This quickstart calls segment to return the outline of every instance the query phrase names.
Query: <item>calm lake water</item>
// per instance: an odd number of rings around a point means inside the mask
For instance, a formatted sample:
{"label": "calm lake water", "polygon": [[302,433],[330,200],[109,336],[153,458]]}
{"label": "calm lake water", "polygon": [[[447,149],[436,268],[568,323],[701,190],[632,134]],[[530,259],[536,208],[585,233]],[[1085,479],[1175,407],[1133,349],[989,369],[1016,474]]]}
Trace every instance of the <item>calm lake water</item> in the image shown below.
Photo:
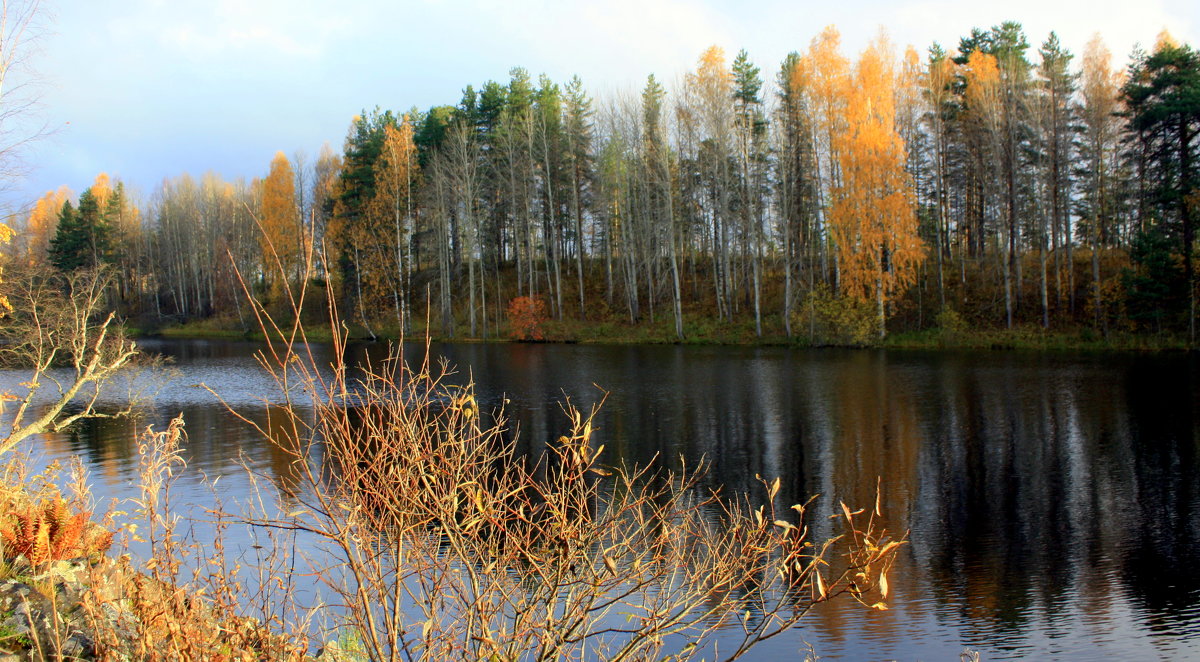
{"label": "calm lake water", "polygon": [[[474,378],[482,405],[496,407],[504,401],[523,447],[535,449],[567,427],[559,403],[566,396],[583,409],[608,393],[597,435],[611,461],[645,461],[658,454],[668,463],[711,461],[710,483],[735,491],[757,490],[755,475],[782,477],[784,505],[819,493],[815,508],[832,513],[838,501],[869,506],[880,476],[888,529],[911,533],[893,573],[891,611],[869,611],[848,601],[819,608],[792,636],[763,643],[751,660],[799,659],[809,643],[824,660],[956,660],[964,647],[981,652],[984,660],[1200,659],[1200,363],[1184,354],[1155,356],[806,350],[775,348],[626,347],[450,344],[432,348],[459,368],[458,379]],[[187,421],[189,472],[176,496],[202,505],[211,498],[198,473],[221,477],[221,493],[237,497],[248,484],[235,460],[242,453],[251,466],[281,481],[287,463],[198,384],[207,384],[233,406],[260,420],[266,416],[261,398],[275,389],[253,360],[253,343],[198,341],[146,341],[144,348],[174,357],[180,376],[160,389],[151,412],[140,422],[91,421],[66,434],[38,440],[45,461],[80,453],[93,473],[98,495],[129,496],[137,462],[133,430],[182,413]],[[385,352],[380,346],[352,347],[353,359]],[[0,373],[0,388],[21,378]]]}

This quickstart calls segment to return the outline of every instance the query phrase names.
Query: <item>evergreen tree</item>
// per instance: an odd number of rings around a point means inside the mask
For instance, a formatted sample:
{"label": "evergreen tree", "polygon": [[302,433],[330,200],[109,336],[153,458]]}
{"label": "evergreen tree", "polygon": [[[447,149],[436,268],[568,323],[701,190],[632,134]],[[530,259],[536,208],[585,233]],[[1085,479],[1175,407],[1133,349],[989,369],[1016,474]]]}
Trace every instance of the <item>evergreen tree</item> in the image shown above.
{"label": "evergreen tree", "polygon": [[[73,208],[67,201],[60,212],[56,235],[51,241],[49,255],[51,264],[61,271],[68,272],[83,268],[91,268],[110,261],[111,227],[90,187],[80,195],[77,208]],[[111,196],[109,204],[118,196]]]}
{"label": "evergreen tree", "polygon": [[417,155],[418,165],[422,168],[428,168],[434,153],[444,144],[448,131],[455,121],[455,116],[458,111],[454,106],[434,106],[418,116],[414,113],[412,117],[412,122],[416,128],[413,140],[417,148]]}
{"label": "evergreen tree", "polygon": [[1064,284],[1062,248],[1066,249],[1066,288],[1072,303],[1074,298],[1074,270],[1070,268],[1074,233],[1069,212],[1074,183],[1069,165],[1074,161],[1078,123],[1075,105],[1070,104],[1076,90],[1076,76],[1068,69],[1073,55],[1062,47],[1053,31],[1038,51],[1041,57],[1031,99],[1036,137],[1031,146],[1039,181],[1036,187],[1041,193],[1031,198],[1033,217],[1041,221],[1031,224],[1031,236],[1036,238],[1040,255],[1040,286],[1043,327],[1049,327],[1049,282],[1048,263],[1050,252],[1054,254],[1055,298],[1060,300]]}
{"label": "evergreen tree", "polygon": [[586,318],[583,261],[586,249],[584,241],[584,211],[590,207],[594,169],[592,109],[592,100],[587,94],[579,77],[574,75],[565,88],[566,95],[565,118],[571,197],[570,203],[573,226],[574,251],[580,313],[580,319]]}
{"label": "evergreen tree", "polygon": [[1176,241],[1182,256],[1189,304],[1189,335],[1195,340],[1195,284],[1193,258],[1196,210],[1200,196],[1200,119],[1200,55],[1187,45],[1177,45],[1168,36],[1160,39],[1153,53],[1137,58],[1130,68],[1128,80],[1121,92],[1141,163],[1142,208],[1150,212]]}
{"label": "evergreen tree", "polygon": [[377,108],[369,114],[364,113],[355,118],[345,143],[343,165],[339,174],[336,192],[331,198],[332,218],[329,227],[329,234],[337,253],[343,286],[343,304],[347,312],[357,311],[364,324],[368,324],[363,305],[364,291],[363,264],[368,250],[376,243],[368,221],[368,207],[376,196],[376,166],[383,148],[386,126],[397,127],[397,121],[391,111],[380,112]]}
{"label": "evergreen tree", "polygon": [[1171,251],[1174,242],[1158,227],[1151,227],[1135,236],[1130,249],[1130,258],[1134,267],[1123,272],[1122,281],[1126,291],[1126,300],[1129,318],[1146,325],[1157,332],[1163,331],[1165,322],[1179,310],[1184,284],[1178,263]]}
{"label": "evergreen tree", "polygon": [[740,50],[732,65],[735,119],[738,142],[741,187],[737,202],[742,220],[741,239],[741,254],[749,257],[752,274],[753,305],[755,313],[756,336],[762,337],[761,309],[763,260],[765,236],[763,221],[767,181],[767,121],[762,109],[759,94],[763,84],[760,75],[760,69],[751,62],[746,51]]}
{"label": "evergreen tree", "polygon": [[78,227],[77,215],[69,200],[63,203],[59,213],[56,232],[49,242],[48,258],[51,265],[60,271],[67,272],[75,270],[80,266],[79,257],[81,253],[80,234]]}

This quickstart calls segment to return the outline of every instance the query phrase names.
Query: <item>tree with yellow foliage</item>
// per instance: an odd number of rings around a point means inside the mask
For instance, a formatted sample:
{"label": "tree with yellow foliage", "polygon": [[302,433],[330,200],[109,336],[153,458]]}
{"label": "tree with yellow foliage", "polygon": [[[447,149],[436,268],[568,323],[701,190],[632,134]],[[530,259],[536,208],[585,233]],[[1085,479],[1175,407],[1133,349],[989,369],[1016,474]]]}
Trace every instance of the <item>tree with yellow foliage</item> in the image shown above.
{"label": "tree with yellow foliage", "polygon": [[54,191],[47,191],[33,206],[26,221],[22,244],[14,254],[21,261],[30,265],[46,263],[50,241],[55,234],[59,213],[63,205],[71,196],[70,191],[65,185]]}
{"label": "tree with yellow foliage", "polygon": [[[101,412],[96,408],[103,388],[139,354],[137,347],[125,337],[114,312],[104,313],[109,274],[105,268],[83,269],[62,274],[31,264],[28,271],[9,280],[0,278],[0,314],[6,318],[0,328],[0,359],[33,371],[15,392],[0,393],[0,454],[11,451],[27,438],[48,431],[58,431],[84,418],[113,417],[130,413],[133,401],[119,412]],[[40,0],[0,0],[0,125],[25,125],[31,100],[21,97],[22,84],[12,85],[8,76],[24,67],[27,41],[34,37],[41,14]],[[44,259],[60,229],[55,223],[70,206],[66,202],[69,195],[65,187],[45,195],[34,208],[29,226],[32,235],[27,258]],[[19,136],[0,130],[0,180],[12,173],[19,150],[38,135]],[[90,222],[99,222],[101,208],[86,190],[79,204]],[[16,234],[8,225],[0,223],[0,246],[10,243]],[[93,264],[99,263],[98,246],[93,241]]]}
{"label": "tree with yellow foliage", "polygon": [[1082,193],[1080,205],[1092,250],[1092,290],[1094,323],[1097,328],[1103,327],[1107,336],[1107,317],[1101,290],[1100,255],[1101,245],[1115,245],[1114,219],[1118,206],[1117,173],[1120,167],[1120,141],[1122,124],[1117,112],[1120,108],[1120,92],[1123,81],[1122,72],[1111,67],[1111,54],[1098,33],[1088,42],[1083,53],[1080,91],[1082,99],[1080,114],[1082,127],[1081,156],[1086,164],[1085,175],[1080,182]]}
{"label": "tree with yellow foliage", "polygon": [[733,155],[734,101],[733,76],[722,49],[714,45],[704,51],[698,61],[696,71],[686,76],[687,96],[695,106],[689,114],[697,119],[699,142],[698,157],[701,176],[709,189],[706,197],[711,201],[707,212],[712,220],[712,268],[718,315],[725,319],[732,319],[734,302],[733,286],[734,270],[731,253],[735,237],[735,222],[731,199],[734,177],[730,159]]}
{"label": "tree with yellow foliage", "polygon": [[[816,191],[818,215],[816,234],[827,242],[831,237],[825,226],[833,191],[840,183],[839,162],[835,135],[844,130],[846,118],[844,105],[847,101],[844,93],[850,73],[850,63],[840,50],[840,32],[830,24],[814,39],[796,70],[796,78],[802,78],[804,84],[796,86],[804,88],[811,101],[810,106],[814,157],[813,161],[816,171]],[[828,273],[828,258],[831,248],[827,245],[820,251],[822,272]],[[834,271],[839,271],[835,264]]]}
{"label": "tree with yellow foliage", "polygon": [[381,236],[389,236],[390,244],[388,253],[392,263],[385,268],[391,285],[393,303],[398,323],[406,330],[410,330],[410,316],[407,292],[412,270],[411,236],[414,223],[413,213],[414,207],[413,195],[415,179],[417,174],[416,149],[413,139],[413,127],[406,114],[398,127],[391,124],[385,125],[382,148],[375,170],[375,194],[369,205],[369,213]]}
{"label": "tree with yellow foliage", "polygon": [[269,285],[270,299],[278,301],[288,278],[299,279],[300,275],[303,240],[303,231],[297,211],[293,169],[285,154],[280,150],[272,159],[268,176],[261,183],[260,219],[262,226],[260,242],[264,259],[264,278]]}
{"label": "tree with yellow foliage", "polygon": [[886,303],[902,288],[914,282],[926,250],[919,236],[912,196],[911,178],[905,168],[905,147],[895,125],[895,70],[885,44],[882,39],[873,42],[862,55],[843,89],[845,126],[831,137],[841,178],[834,190],[829,216],[830,228],[840,263],[842,288],[847,294],[860,299],[875,299],[877,306],[880,340],[886,335]]}

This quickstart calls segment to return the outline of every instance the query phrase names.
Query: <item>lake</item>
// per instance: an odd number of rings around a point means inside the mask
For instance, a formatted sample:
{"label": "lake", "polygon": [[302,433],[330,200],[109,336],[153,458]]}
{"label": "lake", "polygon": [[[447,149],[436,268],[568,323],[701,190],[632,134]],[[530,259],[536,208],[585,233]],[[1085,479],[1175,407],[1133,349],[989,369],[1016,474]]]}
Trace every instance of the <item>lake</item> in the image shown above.
{"label": "lake", "polygon": [[[871,505],[879,477],[888,529],[910,534],[891,577],[890,611],[870,611],[848,600],[817,609],[791,636],[764,642],[750,659],[799,659],[809,645],[825,660],[952,660],[966,647],[988,659],[1180,659],[1200,657],[1200,373],[1197,358],[1186,355],[1094,355],[1005,352],[937,352],[717,347],[494,344],[435,344],[432,351],[458,367],[457,380],[473,379],[483,408],[505,406],[523,449],[536,450],[568,427],[560,406],[565,396],[582,409],[606,397],[595,440],[605,445],[607,461],[646,462],[657,455],[671,467],[710,462],[706,484],[761,494],[755,476],[782,477],[781,504],[797,503],[819,494],[812,508],[831,514],[839,503]],[[283,483],[287,461],[199,385],[205,383],[233,407],[259,420],[265,417],[262,398],[276,389],[252,358],[259,345],[244,342],[147,340],[142,347],[174,358],[179,377],[161,387],[143,421],[92,421],[36,441],[43,463],[79,453],[92,471],[97,496],[129,497],[137,466],[135,430],[182,413],[187,423],[189,471],[176,496],[201,505],[211,498],[199,475],[220,476],[222,493],[237,498],[248,486],[237,459]],[[351,346],[351,361],[385,354],[381,345]],[[0,389],[23,378],[0,373]]]}

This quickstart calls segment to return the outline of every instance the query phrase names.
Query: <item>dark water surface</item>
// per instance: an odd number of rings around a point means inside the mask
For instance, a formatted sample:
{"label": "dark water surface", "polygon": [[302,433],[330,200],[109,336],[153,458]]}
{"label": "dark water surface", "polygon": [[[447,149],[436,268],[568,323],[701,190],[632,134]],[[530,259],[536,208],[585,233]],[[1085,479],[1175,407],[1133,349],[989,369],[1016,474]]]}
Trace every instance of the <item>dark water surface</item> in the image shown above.
{"label": "dark water surface", "polygon": [[[832,513],[838,502],[870,505],[880,476],[887,527],[911,534],[892,576],[891,611],[874,612],[849,602],[819,608],[792,636],[763,643],[752,659],[799,659],[809,643],[823,659],[956,660],[965,647],[989,659],[1200,659],[1200,363],[1182,353],[1156,356],[815,350],[760,348],[627,347],[451,344],[433,347],[459,369],[458,379],[474,378],[484,408],[504,402],[524,447],[535,449],[567,427],[559,404],[566,395],[584,409],[608,391],[596,438],[607,447],[608,460],[645,461],[658,454],[670,465],[711,461],[710,483],[735,491],[757,490],[755,475],[783,478],[783,505],[821,494],[814,507]],[[197,384],[205,383],[241,411],[265,420],[262,398],[276,389],[251,358],[258,345],[221,341],[147,341],[145,348],[174,357],[181,376],[160,390],[147,423],[162,425],[177,412],[186,418],[190,467],[221,478],[221,493],[235,497],[248,488],[236,461],[240,452],[253,467],[282,482],[287,462]],[[40,440],[47,460],[81,453],[103,495],[128,496],[137,465],[132,422],[92,421],[69,433]],[[180,485],[180,497],[202,503],[211,497],[191,473]],[[383,347],[353,347],[354,359],[383,354]],[[17,375],[0,375],[0,382],[19,381]]]}

